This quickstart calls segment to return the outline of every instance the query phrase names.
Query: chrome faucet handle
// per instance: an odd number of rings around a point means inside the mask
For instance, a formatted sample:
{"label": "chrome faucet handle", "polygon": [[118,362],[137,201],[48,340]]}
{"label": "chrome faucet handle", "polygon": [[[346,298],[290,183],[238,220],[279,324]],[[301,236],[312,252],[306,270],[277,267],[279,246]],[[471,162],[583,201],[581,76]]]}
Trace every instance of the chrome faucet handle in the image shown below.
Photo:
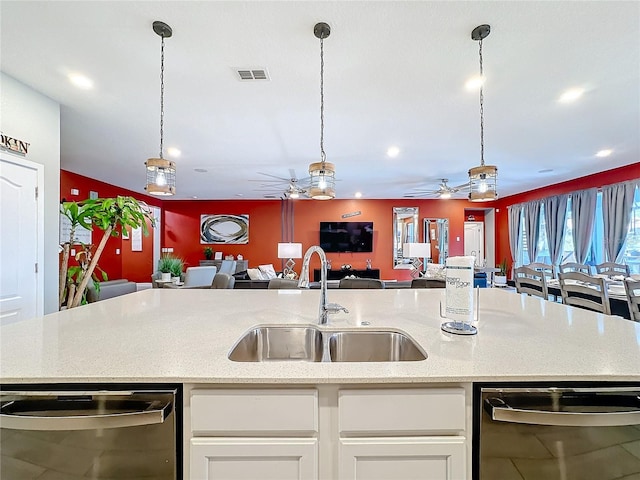
{"label": "chrome faucet handle", "polygon": [[333,314],[338,313],[341,311],[348,314],[349,313],[348,309],[343,306],[336,303],[329,303],[325,306],[325,310],[330,314]]}

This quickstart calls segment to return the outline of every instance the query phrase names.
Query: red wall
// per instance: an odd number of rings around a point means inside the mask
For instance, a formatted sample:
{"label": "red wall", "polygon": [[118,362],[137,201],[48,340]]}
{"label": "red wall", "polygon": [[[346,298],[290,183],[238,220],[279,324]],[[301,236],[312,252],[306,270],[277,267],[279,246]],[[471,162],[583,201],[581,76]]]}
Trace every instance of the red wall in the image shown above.
{"label": "red wall", "polygon": [[[131,281],[138,282],[150,282],[150,275],[154,272],[153,259],[153,239],[150,228],[149,236],[143,236],[143,250],[139,252],[131,252],[131,240],[122,240],[121,236],[113,237],[109,239],[99,260],[98,264],[107,274],[109,279],[115,279],[126,278]],[[79,201],[89,198],[89,191],[96,191],[100,198],[114,197],[119,195],[126,196],[131,196],[152,205],[160,207],[163,202],[159,199],[144,195],[70,172],[61,169],[60,174],[60,191],[61,201]],[[92,237],[93,244],[97,245],[102,237],[102,231],[95,228]],[[78,195],[71,195],[71,188],[79,191]],[[115,253],[120,248],[120,254]]]}
{"label": "red wall", "polygon": [[555,195],[564,194],[580,190],[607,185],[633,179],[640,178],[640,162],[625,166],[560,183],[510,196],[497,200],[495,204],[496,210],[496,262],[506,257],[510,266],[513,261],[510,250],[508,236],[508,219],[507,206]]}
{"label": "red wall", "polygon": [[[303,251],[319,242],[319,221],[372,221],[374,225],[374,251],[370,253],[330,253],[326,256],[332,260],[334,270],[347,262],[355,268],[365,268],[367,258],[371,258],[373,268],[381,269],[381,277],[385,279],[409,279],[409,271],[393,270],[392,259],[393,244],[392,231],[393,207],[419,206],[420,232],[423,218],[448,218],[450,223],[450,255],[463,255],[464,208],[474,205],[464,200],[353,200],[314,201],[308,200],[288,200],[294,203],[294,241],[303,243]],[[242,254],[251,267],[272,263],[277,270],[281,270],[281,260],[277,258],[277,243],[281,241],[281,200],[202,201],[198,200],[186,201],[165,201],[163,205],[163,220],[164,230],[162,247],[174,248],[174,254],[183,257],[189,265],[198,265],[200,260],[204,258],[203,250],[205,246],[199,243],[199,223],[201,214],[249,214],[249,243],[245,245],[211,245],[215,251],[222,251],[223,256]],[[341,215],[361,211],[360,215],[342,219]],[[312,268],[318,268],[317,256],[312,259]],[[295,269],[300,272],[301,261],[297,259]]]}

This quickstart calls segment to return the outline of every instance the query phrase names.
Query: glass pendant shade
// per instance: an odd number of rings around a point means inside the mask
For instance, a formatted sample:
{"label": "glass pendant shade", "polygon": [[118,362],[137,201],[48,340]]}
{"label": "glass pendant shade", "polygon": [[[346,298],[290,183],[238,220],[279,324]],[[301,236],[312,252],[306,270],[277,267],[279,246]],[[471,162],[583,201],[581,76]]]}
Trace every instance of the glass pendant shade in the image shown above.
{"label": "glass pendant shade", "polygon": [[480,165],[480,166],[469,169],[469,185],[470,187],[469,200],[473,202],[490,201],[498,198],[497,187],[497,167],[489,165]]}
{"label": "glass pendant shade", "polygon": [[145,189],[150,195],[165,196],[174,195],[176,190],[176,166],[174,162],[160,158],[149,158],[145,163],[147,172]]}
{"label": "glass pendant shade", "polygon": [[329,200],[335,198],[335,168],[333,164],[328,162],[318,162],[310,164],[309,168],[310,183],[308,190],[308,194],[310,198],[318,200]]}

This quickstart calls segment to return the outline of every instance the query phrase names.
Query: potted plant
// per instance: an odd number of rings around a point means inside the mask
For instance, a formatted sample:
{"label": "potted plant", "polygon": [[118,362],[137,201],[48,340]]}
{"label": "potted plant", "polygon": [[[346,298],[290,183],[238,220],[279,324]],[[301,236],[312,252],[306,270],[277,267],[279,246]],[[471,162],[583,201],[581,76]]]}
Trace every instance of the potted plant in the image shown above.
{"label": "potted plant", "polygon": [[204,255],[206,260],[211,260],[213,257],[214,252],[212,248],[210,247],[205,247],[204,250]]}
{"label": "potted plant", "polygon": [[162,273],[161,281],[169,281],[176,277],[180,278],[182,271],[184,265],[182,259],[169,254],[166,254],[161,257],[158,264],[158,271]]}
{"label": "potted plant", "polygon": [[500,269],[500,272],[496,273],[494,277],[494,281],[495,285],[507,285],[507,277],[508,265],[505,257],[502,262],[495,267]]}
{"label": "potted plant", "polygon": [[[65,308],[73,308],[85,301],[85,292],[89,281],[99,282],[95,273],[98,261],[110,236],[118,236],[120,231],[125,227],[142,228],[144,234],[148,235],[147,220],[153,227],[155,223],[152,213],[144,202],[139,202],[133,197],[119,196],[115,198],[87,199],[81,202],[63,202],[61,206],[61,213],[70,220],[71,228],[69,240],[61,245],[62,258],[59,277],[60,286],[59,301],[60,308],[66,303]],[[96,227],[103,231],[103,235],[94,251],[92,245],[81,244],[81,251],[76,257],[79,263],[78,267],[69,267],[68,263],[71,246],[75,244],[74,237],[75,229],[80,225],[89,229]],[[106,273],[101,276],[106,279]]]}

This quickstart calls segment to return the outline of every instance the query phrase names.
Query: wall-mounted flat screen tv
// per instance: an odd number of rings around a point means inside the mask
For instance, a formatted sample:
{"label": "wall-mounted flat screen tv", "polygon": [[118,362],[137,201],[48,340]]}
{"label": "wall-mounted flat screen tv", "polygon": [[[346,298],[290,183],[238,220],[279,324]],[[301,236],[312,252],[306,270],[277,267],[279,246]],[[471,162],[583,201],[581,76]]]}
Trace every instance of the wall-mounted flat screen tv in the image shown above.
{"label": "wall-mounted flat screen tv", "polygon": [[320,222],[320,246],[326,252],[373,252],[373,222]]}

